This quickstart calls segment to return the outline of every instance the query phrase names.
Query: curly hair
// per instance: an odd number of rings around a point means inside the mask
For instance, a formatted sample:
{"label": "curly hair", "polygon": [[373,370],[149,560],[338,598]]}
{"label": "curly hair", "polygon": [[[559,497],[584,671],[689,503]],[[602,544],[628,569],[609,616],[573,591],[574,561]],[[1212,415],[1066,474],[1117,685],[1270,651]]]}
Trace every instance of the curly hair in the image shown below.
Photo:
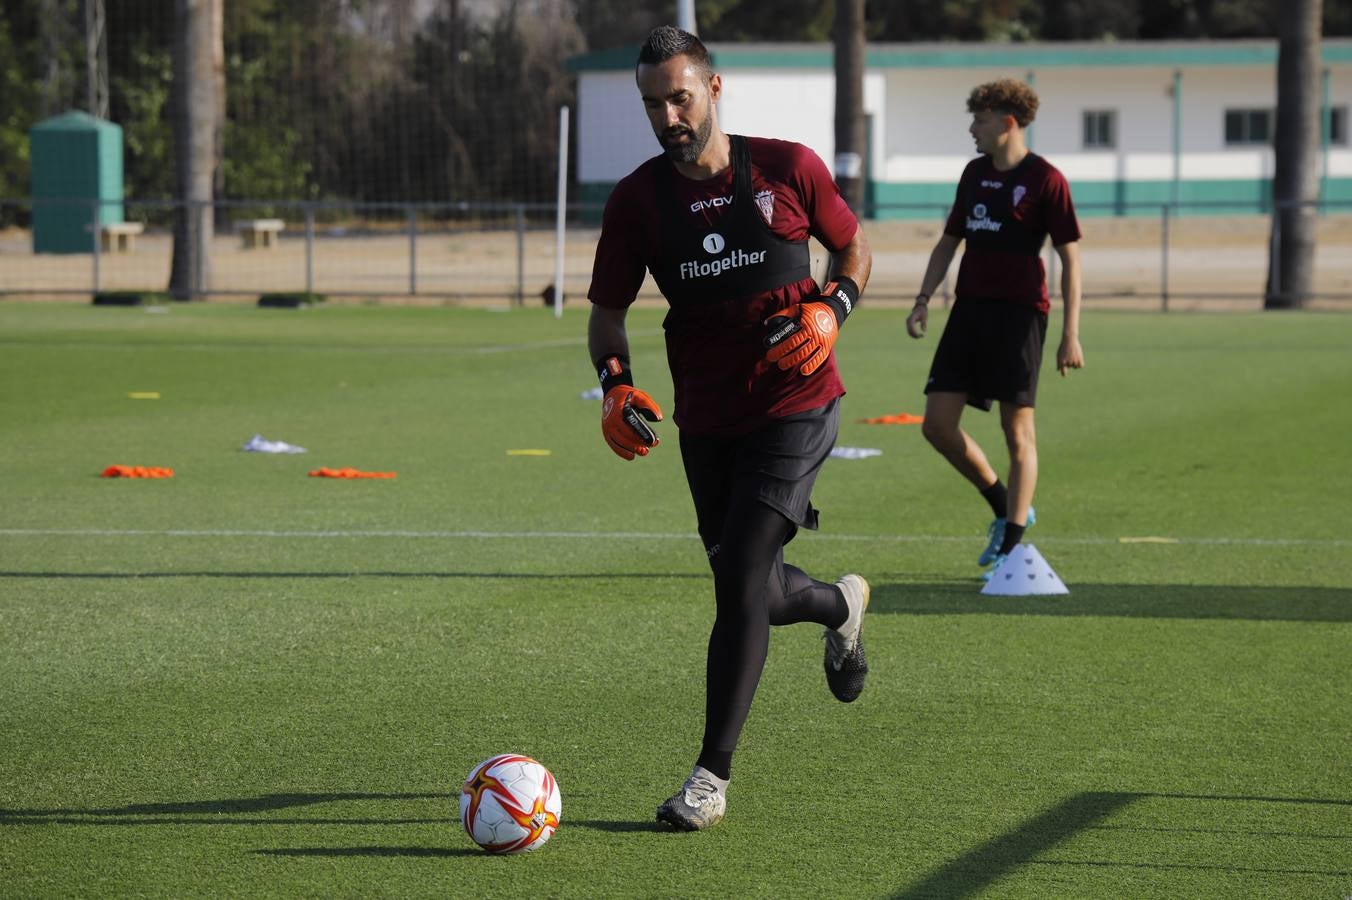
{"label": "curly hair", "polygon": [[1034,119],[1040,102],[1033,89],[1025,83],[1014,79],[1003,79],[979,85],[972,90],[967,101],[968,112],[992,111],[1012,115],[1020,127],[1027,127]]}

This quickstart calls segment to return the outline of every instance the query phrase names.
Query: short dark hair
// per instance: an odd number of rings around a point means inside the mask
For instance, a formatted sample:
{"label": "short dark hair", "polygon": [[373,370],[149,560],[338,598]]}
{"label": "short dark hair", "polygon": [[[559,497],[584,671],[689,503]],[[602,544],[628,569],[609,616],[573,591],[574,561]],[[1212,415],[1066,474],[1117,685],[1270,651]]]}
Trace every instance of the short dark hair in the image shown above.
{"label": "short dark hair", "polygon": [[1020,127],[1026,128],[1034,119],[1039,106],[1039,100],[1033,89],[1025,83],[1014,79],[1003,79],[980,85],[973,89],[967,101],[967,108],[970,113],[985,111],[998,112],[1013,116]]}
{"label": "short dark hair", "polygon": [[650,32],[640,50],[636,66],[646,64],[659,64],[675,57],[683,55],[689,58],[694,67],[702,72],[706,81],[712,72],[709,52],[703,43],[694,35],[674,26],[665,25],[655,28]]}

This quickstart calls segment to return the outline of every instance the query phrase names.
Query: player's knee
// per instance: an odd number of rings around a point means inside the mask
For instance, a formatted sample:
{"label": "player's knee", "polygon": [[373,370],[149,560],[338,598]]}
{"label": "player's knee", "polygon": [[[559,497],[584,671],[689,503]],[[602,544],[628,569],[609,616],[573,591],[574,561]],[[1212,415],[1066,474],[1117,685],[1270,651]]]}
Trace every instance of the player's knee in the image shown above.
{"label": "player's knee", "polygon": [[958,439],[958,429],[955,424],[940,420],[933,420],[927,416],[921,426],[922,434],[927,441],[937,449],[942,450],[952,445]]}
{"label": "player's knee", "polygon": [[1005,435],[1008,452],[1011,458],[1016,460],[1036,457],[1036,437],[1034,428],[1030,424],[1026,426],[1017,426],[1005,429]]}

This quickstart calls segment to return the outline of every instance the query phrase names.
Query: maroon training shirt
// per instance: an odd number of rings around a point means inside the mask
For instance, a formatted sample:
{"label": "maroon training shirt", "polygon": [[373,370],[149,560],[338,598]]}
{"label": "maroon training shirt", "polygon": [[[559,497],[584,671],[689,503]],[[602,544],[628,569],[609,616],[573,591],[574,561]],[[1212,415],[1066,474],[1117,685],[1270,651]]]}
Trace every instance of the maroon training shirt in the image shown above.
{"label": "maroon training shirt", "polygon": [[945,228],[946,234],[965,239],[967,244],[960,266],[956,290],[957,298],[1002,300],[1033,305],[1045,313],[1050,307],[1040,249],[1049,234],[1055,246],[1079,240],[1081,236],[1068,184],[1063,175],[1042,157],[1030,152],[1015,168],[1004,172],[997,170],[987,154],[970,162],[963,172]]}
{"label": "maroon training shirt", "polygon": [[[818,155],[799,143],[748,137],[754,198],[734,198],[732,167],[704,182],[685,179],[663,155],[648,160],[618,183],[607,202],[588,295],[593,304],[620,310],[632,304],[647,272],[685,261],[674,256],[687,251],[663,240],[658,187],[659,167],[667,167],[672,177],[676,209],[665,213],[685,217],[692,228],[720,235],[732,228],[732,202],[753,202],[774,236],[786,241],[805,241],[810,234],[833,253],[843,250],[855,236],[859,225]],[[810,377],[764,362],[764,321],[782,309],[818,294],[818,285],[809,277],[743,297],[667,298],[671,309],[666,320],[668,361],[675,391],[675,423],[691,434],[742,434],[772,419],[820,407],[845,393],[833,356]]]}

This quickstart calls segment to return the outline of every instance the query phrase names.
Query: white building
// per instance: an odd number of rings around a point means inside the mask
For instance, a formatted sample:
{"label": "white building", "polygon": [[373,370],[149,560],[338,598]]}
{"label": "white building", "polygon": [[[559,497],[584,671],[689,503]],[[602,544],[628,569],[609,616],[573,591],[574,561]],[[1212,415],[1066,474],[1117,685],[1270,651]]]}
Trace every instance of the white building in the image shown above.
{"label": "white building", "polygon": [[[951,202],[956,180],[972,154],[965,100],[973,85],[1013,76],[1031,83],[1042,103],[1030,135],[1031,146],[1068,175],[1081,215],[1158,215],[1166,203],[1186,214],[1259,212],[1269,203],[1276,96],[1276,41],[1246,41],[1019,44],[874,44],[867,47],[864,91],[868,147],[864,167],[871,214],[878,218],[939,218]],[[797,140],[811,147],[831,166],[834,158],[834,83],[832,46],[825,44],[713,44],[708,45],[725,87],[719,118],[725,131]],[[602,203],[616,181],[658,150],[635,89],[636,46],[577,56],[569,65],[579,78],[576,138],[579,200]],[[1352,102],[1352,39],[1323,41],[1321,78],[1323,138],[1319,156],[1322,200],[1344,211],[1352,211],[1352,145],[1349,140],[1349,106]]]}

